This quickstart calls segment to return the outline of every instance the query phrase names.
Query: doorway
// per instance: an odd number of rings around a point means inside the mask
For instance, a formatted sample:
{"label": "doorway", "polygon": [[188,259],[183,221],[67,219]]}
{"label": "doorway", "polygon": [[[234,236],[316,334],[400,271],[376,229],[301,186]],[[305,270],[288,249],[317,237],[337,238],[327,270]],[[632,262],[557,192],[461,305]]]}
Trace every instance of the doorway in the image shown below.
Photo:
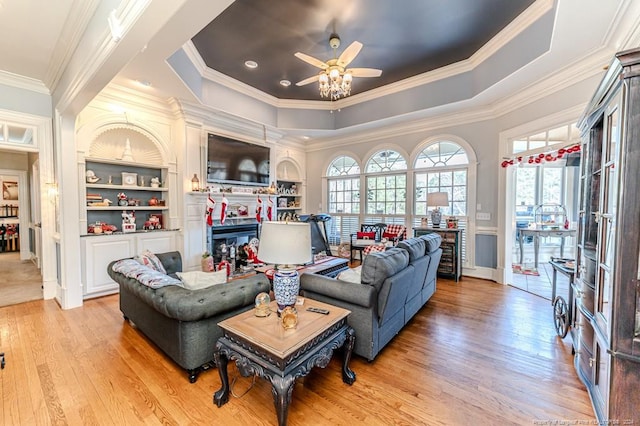
{"label": "doorway", "polygon": [[[505,153],[503,193],[501,200],[504,215],[500,225],[505,237],[501,243],[501,253],[503,257],[502,282],[547,299],[552,299],[553,270],[549,262],[553,258],[571,259],[575,257],[577,212],[579,185],[579,173],[580,151],[566,153],[566,149],[580,144],[580,134],[575,124],[571,123],[553,127],[548,130],[526,133],[526,127],[515,129],[501,135],[501,151]],[[556,295],[568,294],[568,281],[559,273],[557,280]],[[563,114],[574,114],[573,110]]]}
{"label": "doorway", "polygon": [[18,151],[3,151],[2,167],[10,166],[14,168],[0,168],[0,306],[6,306],[33,300],[43,299],[43,282],[38,260],[35,254],[39,233],[35,232],[34,217],[40,217],[39,207],[33,203],[38,197],[39,191],[33,192],[34,185],[39,190],[39,185],[30,184],[35,177],[27,171],[38,162],[38,154]]}

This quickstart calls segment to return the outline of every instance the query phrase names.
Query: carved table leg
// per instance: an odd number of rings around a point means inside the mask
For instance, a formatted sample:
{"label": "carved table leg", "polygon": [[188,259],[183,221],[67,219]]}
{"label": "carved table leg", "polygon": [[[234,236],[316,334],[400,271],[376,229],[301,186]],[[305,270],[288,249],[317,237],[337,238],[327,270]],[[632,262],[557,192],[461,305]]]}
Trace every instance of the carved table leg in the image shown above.
{"label": "carved table leg", "polygon": [[229,401],[229,384],[227,367],[228,365],[228,358],[219,351],[221,350],[217,350],[214,354],[215,362],[217,366],[219,373],[221,381],[221,387],[214,395],[213,399],[215,404],[220,407]]}
{"label": "carved table leg", "polygon": [[289,375],[285,377],[277,376],[271,376],[272,390],[279,426],[286,426],[288,414],[288,407],[291,401],[293,386],[295,382],[295,378]]}
{"label": "carved table leg", "polygon": [[346,340],[344,344],[342,374],[343,382],[351,385],[355,382],[356,378],[355,372],[352,371],[349,367],[350,360],[355,342],[355,330],[350,327],[346,331]]}

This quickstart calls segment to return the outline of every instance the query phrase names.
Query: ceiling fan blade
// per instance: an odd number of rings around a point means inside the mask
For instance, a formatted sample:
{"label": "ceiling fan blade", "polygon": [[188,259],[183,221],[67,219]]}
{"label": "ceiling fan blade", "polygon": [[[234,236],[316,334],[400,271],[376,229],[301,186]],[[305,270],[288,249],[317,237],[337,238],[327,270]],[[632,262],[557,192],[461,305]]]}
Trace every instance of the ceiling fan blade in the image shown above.
{"label": "ceiling fan blade", "polygon": [[351,73],[353,77],[378,77],[382,74],[382,70],[378,69],[368,68],[353,68],[346,70],[346,72]]}
{"label": "ceiling fan blade", "polygon": [[296,86],[301,86],[305,85],[318,81],[319,75],[316,75],[305,79],[301,81],[296,83]]}
{"label": "ceiling fan blade", "polygon": [[312,65],[321,69],[325,69],[329,67],[326,63],[306,54],[299,52],[295,52],[294,56]]}
{"label": "ceiling fan blade", "polygon": [[362,43],[355,40],[352,44],[347,47],[337,59],[337,64],[342,67],[346,67],[358,54],[363,47]]}

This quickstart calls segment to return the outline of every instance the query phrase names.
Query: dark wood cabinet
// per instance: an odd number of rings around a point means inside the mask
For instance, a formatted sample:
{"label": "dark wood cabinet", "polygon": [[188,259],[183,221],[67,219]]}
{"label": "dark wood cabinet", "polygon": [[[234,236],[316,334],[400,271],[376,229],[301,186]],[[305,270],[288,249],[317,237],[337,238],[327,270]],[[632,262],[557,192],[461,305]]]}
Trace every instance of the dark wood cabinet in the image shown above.
{"label": "dark wood cabinet", "polygon": [[462,229],[440,228],[425,228],[419,227],[414,229],[414,237],[431,233],[438,233],[442,239],[441,247],[443,251],[438,268],[438,274],[445,277],[454,278],[457,282],[461,276],[461,259],[462,255],[461,246],[461,237]]}
{"label": "dark wood cabinet", "polygon": [[590,395],[599,423],[634,424],[640,420],[640,289],[638,285],[640,238],[640,186],[638,171],[640,160],[640,49],[617,54],[579,123],[582,136],[581,188],[578,233],[575,303],[578,312],[574,320],[576,353],[575,367]]}

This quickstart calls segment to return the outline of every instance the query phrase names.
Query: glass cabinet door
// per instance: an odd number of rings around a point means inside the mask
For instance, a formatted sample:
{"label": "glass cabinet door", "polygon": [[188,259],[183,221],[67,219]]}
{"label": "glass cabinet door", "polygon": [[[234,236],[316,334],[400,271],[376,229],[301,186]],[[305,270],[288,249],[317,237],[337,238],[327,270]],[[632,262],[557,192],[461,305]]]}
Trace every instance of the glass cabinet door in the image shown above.
{"label": "glass cabinet door", "polygon": [[598,326],[608,340],[610,336],[611,305],[614,270],[617,202],[618,186],[618,168],[620,129],[620,122],[619,97],[617,97],[607,110],[605,118],[605,130],[602,156],[603,160],[602,167],[602,190],[600,206],[599,230],[598,273],[596,287],[596,295],[595,318]]}

